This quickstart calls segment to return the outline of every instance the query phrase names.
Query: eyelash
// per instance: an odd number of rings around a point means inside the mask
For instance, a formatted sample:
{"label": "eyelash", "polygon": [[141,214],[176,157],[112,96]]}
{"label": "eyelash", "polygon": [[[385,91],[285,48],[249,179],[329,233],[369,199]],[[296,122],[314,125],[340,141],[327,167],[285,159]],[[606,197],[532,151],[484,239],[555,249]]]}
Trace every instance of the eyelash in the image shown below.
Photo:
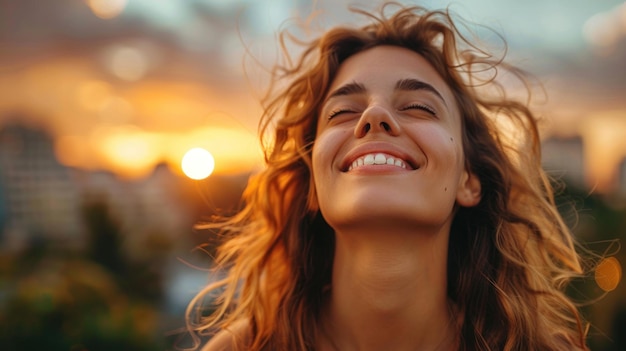
{"label": "eyelash", "polygon": [[328,120],[332,119],[332,118],[337,116],[343,113],[351,113],[355,112],[349,109],[339,109],[331,112],[330,113],[328,117]]}
{"label": "eyelash", "polygon": [[[434,116],[437,116],[437,112],[431,107],[427,105],[421,104],[412,104],[407,106],[400,109],[400,111],[405,111],[411,109],[419,109],[431,114]],[[339,109],[333,111],[329,114],[328,119],[329,120],[343,113],[354,113],[354,111],[349,109]]]}
{"label": "eyelash", "polygon": [[431,107],[427,105],[421,104],[412,104],[402,108],[401,111],[405,111],[411,109],[419,109],[427,112],[428,113],[432,114],[433,116],[437,116],[437,113],[434,108]]}

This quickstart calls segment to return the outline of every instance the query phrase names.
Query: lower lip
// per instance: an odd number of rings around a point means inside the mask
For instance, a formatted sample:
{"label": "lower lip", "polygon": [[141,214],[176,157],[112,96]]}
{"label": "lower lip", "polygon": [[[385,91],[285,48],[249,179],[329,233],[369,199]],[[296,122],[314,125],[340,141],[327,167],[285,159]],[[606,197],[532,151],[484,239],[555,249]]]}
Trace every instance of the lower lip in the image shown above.
{"label": "lower lip", "polygon": [[382,174],[403,173],[412,171],[411,169],[403,168],[395,166],[389,165],[364,165],[351,170],[346,171],[345,173],[354,174]]}

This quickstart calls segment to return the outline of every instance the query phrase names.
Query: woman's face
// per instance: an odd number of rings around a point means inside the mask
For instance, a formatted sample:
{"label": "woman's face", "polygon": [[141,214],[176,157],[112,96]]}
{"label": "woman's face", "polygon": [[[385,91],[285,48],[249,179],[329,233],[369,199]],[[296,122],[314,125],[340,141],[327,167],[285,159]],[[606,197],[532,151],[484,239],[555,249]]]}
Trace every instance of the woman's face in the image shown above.
{"label": "woman's face", "polygon": [[452,93],[443,80],[422,56],[405,48],[390,46],[378,46],[351,56],[342,63],[323,103],[318,122],[316,139],[312,151],[314,182],[321,212],[328,223],[335,229],[380,226],[391,228],[397,225],[439,227],[450,224],[455,204],[470,206],[477,204],[480,198],[480,183],[465,170],[461,133],[461,120]]}

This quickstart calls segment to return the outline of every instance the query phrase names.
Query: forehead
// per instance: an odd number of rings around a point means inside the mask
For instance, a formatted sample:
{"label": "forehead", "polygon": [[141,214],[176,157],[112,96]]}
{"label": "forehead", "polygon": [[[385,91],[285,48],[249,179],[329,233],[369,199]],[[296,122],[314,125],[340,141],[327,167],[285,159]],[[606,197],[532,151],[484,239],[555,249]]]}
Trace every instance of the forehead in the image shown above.
{"label": "forehead", "polygon": [[439,91],[448,105],[454,105],[454,97],[449,87],[429,62],[419,54],[406,48],[394,46],[377,46],[351,56],[342,63],[330,87],[329,92],[346,84],[355,82],[365,85],[368,90],[377,89],[392,89],[397,81],[408,78],[413,78],[431,85]]}

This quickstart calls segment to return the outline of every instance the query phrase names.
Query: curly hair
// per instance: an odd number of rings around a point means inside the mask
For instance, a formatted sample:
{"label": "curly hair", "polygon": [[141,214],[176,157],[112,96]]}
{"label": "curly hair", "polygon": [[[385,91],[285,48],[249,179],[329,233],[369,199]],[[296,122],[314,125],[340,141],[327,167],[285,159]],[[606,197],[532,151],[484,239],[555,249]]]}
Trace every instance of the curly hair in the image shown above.
{"label": "curly hair", "polygon": [[[273,71],[274,82],[265,101],[260,130],[267,166],[251,179],[243,195],[244,207],[238,214],[206,226],[219,229],[225,239],[218,252],[217,269],[228,271],[225,278],[207,287],[191,302],[187,311],[188,327],[197,333],[210,334],[245,320],[246,336],[241,338],[240,348],[248,350],[313,350],[319,329],[318,320],[325,288],[330,283],[334,248],[334,233],[319,211],[312,176],[311,156],[321,104],[340,66],[348,57],[376,46],[391,45],[410,49],[425,58],[449,86],[461,113],[465,167],[481,181],[482,197],[478,206],[458,209],[452,223],[448,253],[448,296],[463,317],[459,330],[460,350],[586,350],[584,326],[576,306],[564,292],[567,282],[583,272],[571,234],[558,213],[550,181],[542,169],[538,121],[526,102],[520,102],[507,96],[495,77],[502,71],[509,72],[527,86],[527,75],[479,47],[461,33],[448,11],[433,11],[420,7],[385,4],[378,13],[354,10],[370,19],[370,23],[362,27],[340,27],[331,29],[308,44],[294,63],[277,65]],[[209,297],[212,313],[203,316],[204,302]]]}

